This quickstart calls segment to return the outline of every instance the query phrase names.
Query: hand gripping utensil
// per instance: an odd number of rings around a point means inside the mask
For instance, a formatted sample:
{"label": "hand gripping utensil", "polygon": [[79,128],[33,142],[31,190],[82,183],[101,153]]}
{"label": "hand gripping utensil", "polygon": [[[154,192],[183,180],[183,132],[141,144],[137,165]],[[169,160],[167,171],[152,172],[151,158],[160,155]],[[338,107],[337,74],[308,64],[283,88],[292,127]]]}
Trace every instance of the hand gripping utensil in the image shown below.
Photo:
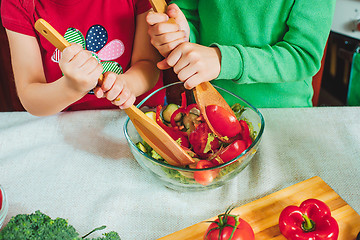
{"label": "hand gripping utensil", "polygon": [[[212,132],[214,133],[225,142],[232,141],[224,136],[223,136],[214,129],[209,120],[206,113],[206,106],[212,105],[216,105],[221,107],[225,109],[232,115],[236,118],[236,117],[231,108],[219,92],[214,88],[210,82],[203,82],[195,87],[193,90],[193,95],[194,93],[195,100],[199,107],[200,111],[209,127]],[[167,8],[167,4],[165,0],[149,0],[155,12],[165,13]],[[169,20],[174,20],[170,18]]]}
{"label": "hand gripping utensil", "polygon": [[[143,139],[145,141],[158,153],[170,164],[176,166],[182,166],[194,163],[194,160],[182,149],[180,145],[173,140],[158,124],[147,116],[139,109],[133,105],[132,106],[124,110],[129,117],[139,134]],[[43,19],[40,19],[35,22],[34,28],[51,43],[61,51],[71,44],[60,34],[47,22]],[[101,76],[98,81],[102,81],[102,74]]]}

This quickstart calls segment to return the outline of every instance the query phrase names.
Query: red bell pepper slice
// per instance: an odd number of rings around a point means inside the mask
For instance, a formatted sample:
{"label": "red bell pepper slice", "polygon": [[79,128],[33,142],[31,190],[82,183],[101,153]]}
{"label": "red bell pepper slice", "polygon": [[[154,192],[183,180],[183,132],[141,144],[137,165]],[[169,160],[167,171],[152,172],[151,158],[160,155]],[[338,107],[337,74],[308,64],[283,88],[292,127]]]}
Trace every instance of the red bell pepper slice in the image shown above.
{"label": "red bell pepper slice", "polygon": [[179,113],[186,114],[185,109],[180,107],[181,108],[179,108],[173,112],[172,116],[171,114],[170,122],[172,126],[173,127],[177,127],[177,125],[175,119],[176,117]]}
{"label": "red bell pepper slice", "polygon": [[156,121],[158,125],[162,128],[176,141],[180,140],[180,145],[185,147],[189,149],[190,145],[186,132],[183,132],[177,129],[166,126],[162,121],[160,115],[162,107],[161,105],[158,105],[156,109]]}
{"label": "red bell pepper slice", "polygon": [[338,240],[339,229],[338,225],[335,219],[331,216],[331,212],[328,206],[323,202],[319,200],[315,199],[308,199],[301,203],[299,207],[295,206],[288,206],[281,212],[279,220],[279,228],[282,234],[289,240]]}
{"label": "red bell pepper slice", "polygon": [[196,104],[190,104],[189,106],[185,107],[182,106],[176,110],[175,110],[171,116],[170,122],[172,126],[173,127],[177,127],[177,125],[175,121],[176,116],[180,113],[185,114],[183,115],[188,115],[193,108],[195,108],[199,109],[198,105]]}
{"label": "red bell pepper slice", "polygon": [[181,108],[184,108],[184,110],[187,106],[186,92],[185,91],[181,93],[181,100],[182,100],[181,104]]}

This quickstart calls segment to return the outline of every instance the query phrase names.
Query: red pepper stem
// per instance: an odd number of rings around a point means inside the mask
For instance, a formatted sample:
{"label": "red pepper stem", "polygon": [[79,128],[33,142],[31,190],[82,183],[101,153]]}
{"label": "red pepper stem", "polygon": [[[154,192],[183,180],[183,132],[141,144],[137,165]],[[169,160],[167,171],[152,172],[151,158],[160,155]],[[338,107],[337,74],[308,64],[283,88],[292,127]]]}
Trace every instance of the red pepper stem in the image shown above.
{"label": "red pepper stem", "polygon": [[302,226],[302,229],[307,232],[313,231],[315,228],[315,224],[307,215],[303,214],[302,217],[303,217],[305,221],[303,222],[301,226]]}

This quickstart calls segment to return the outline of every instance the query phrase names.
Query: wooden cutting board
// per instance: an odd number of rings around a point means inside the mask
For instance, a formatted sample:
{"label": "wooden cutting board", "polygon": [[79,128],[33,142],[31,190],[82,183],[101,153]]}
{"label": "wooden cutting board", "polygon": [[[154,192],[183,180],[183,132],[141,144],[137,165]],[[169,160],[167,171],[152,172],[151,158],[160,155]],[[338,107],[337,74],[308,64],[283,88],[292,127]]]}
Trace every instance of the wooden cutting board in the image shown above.
{"label": "wooden cutting board", "polygon": [[[353,209],[329,186],[319,177],[314,177],[284,189],[252,202],[236,208],[232,212],[232,214],[238,215],[249,223],[252,227],[255,233],[255,240],[287,240],[281,234],[278,227],[278,220],[281,212],[287,205],[300,205],[301,202],[309,198],[315,198],[324,201],[330,207],[333,217],[337,220],[340,229],[339,240],[355,240],[360,230],[360,215]],[[160,240],[202,240],[205,232],[209,225],[206,221],[217,219],[214,217],[191,226],[159,239]]]}

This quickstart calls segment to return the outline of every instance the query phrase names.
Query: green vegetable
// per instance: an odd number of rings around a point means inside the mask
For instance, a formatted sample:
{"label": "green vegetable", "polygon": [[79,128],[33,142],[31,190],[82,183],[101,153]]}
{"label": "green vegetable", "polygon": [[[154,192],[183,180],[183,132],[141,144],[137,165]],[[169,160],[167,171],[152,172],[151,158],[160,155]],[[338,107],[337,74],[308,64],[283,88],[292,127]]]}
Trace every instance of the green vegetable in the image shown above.
{"label": "green vegetable", "polygon": [[249,128],[250,136],[252,139],[254,141],[257,135],[257,133],[254,129],[252,122],[251,122],[246,119],[244,119],[247,123]]}
{"label": "green vegetable", "polygon": [[151,157],[158,160],[164,160],[155,150],[151,150]]}
{"label": "green vegetable", "polygon": [[146,117],[147,116],[155,122],[156,122],[156,113],[153,111],[148,111],[150,112],[145,112]]}
{"label": "green vegetable", "polygon": [[147,153],[147,150],[143,143],[139,142],[137,144],[136,142],[136,147],[142,151],[142,152]]}
{"label": "green vegetable", "polygon": [[[243,113],[244,112],[246,111],[246,108],[238,103],[235,103],[235,104],[231,106],[231,108],[233,111],[237,119],[240,120]],[[252,123],[245,118],[243,118],[247,123],[249,127],[250,135],[253,141],[256,138],[257,134],[257,132],[255,131],[253,126]]]}
{"label": "green vegetable", "polygon": [[[103,226],[95,229],[85,236],[81,237],[74,227],[68,224],[67,220],[60,218],[52,219],[48,216],[38,210],[34,213],[30,214],[20,214],[13,216],[7,224],[0,233],[0,240],[68,240],[78,240],[83,239],[95,231],[102,230],[107,226]],[[112,231],[108,233],[103,234],[103,237],[93,238],[93,240],[120,240],[118,233]]]}
{"label": "green vegetable", "polygon": [[160,160],[164,160],[161,155],[159,155],[155,150],[154,151],[150,145],[149,145],[144,141],[142,142],[137,142],[136,144],[137,148],[141,150],[141,151],[145,153],[149,156],[155,159]]}
{"label": "green vegetable", "polygon": [[199,117],[200,116],[195,114],[190,112],[190,113],[184,116],[182,120],[183,120],[183,124],[189,134],[196,129],[196,125],[197,126],[201,123],[198,119]]}
{"label": "green vegetable", "polygon": [[239,103],[235,103],[235,104],[231,106],[231,108],[233,111],[237,119],[240,120],[242,113],[246,110],[245,107],[244,107],[240,104]]}
{"label": "green vegetable", "polygon": [[192,184],[196,183],[194,179],[193,178],[189,178],[181,174],[179,171],[168,168],[162,167],[163,170],[169,178],[174,179],[176,181],[180,182],[184,184]]}
{"label": "green vegetable", "polygon": [[149,153],[153,150],[151,146],[147,143],[144,141],[142,143],[146,150],[146,151],[143,152],[148,153]]}
{"label": "green vegetable", "polygon": [[[179,171],[168,168],[162,167],[163,170],[169,178],[174,179],[182,183],[187,184],[195,183],[194,179],[191,179],[181,174]],[[164,159],[144,141],[142,142],[135,143],[137,144],[135,145],[139,147],[139,143],[144,147],[146,148],[146,151],[144,151],[147,155],[158,160],[164,161]]]}
{"label": "green vegetable", "polygon": [[[170,122],[172,114],[178,109],[179,109],[179,106],[175,104],[171,104],[173,103],[169,104],[165,107],[165,108],[162,113],[162,118],[163,116],[164,121],[169,122]],[[175,118],[175,121],[180,121],[182,117],[182,116],[181,112],[180,114],[177,114]]]}
{"label": "green vegetable", "polygon": [[212,150],[211,143],[211,142],[215,140],[215,135],[212,133],[208,133],[207,142],[205,148],[204,147],[203,153],[207,153]]}

